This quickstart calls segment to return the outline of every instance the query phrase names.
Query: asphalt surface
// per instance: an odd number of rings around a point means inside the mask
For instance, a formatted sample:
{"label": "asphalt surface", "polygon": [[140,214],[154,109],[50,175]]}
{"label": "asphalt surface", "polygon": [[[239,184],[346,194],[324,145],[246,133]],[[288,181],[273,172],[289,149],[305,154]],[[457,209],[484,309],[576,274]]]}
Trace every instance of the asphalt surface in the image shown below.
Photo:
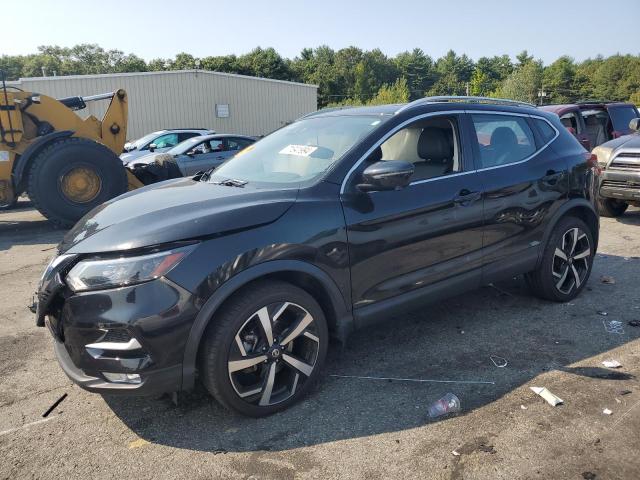
{"label": "asphalt surface", "polygon": [[[619,219],[602,219],[600,250],[586,291],[570,304],[551,304],[530,296],[521,278],[484,288],[391,320],[388,325],[354,334],[345,350],[333,345],[324,378],[303,403],[266,419],[249,419],[224,411],[201,389],[182,396],[177,407],[167,398],[102,397],[74,387],[56,363],[48,330],[35,327],[33,315],[27,309],[39,277],[64,232],[54,229],[26,203],[17,210],[0,214],[0,478],[87,478],[292,479],[296,478],[572,479],[640,479],[640,329],[627,323],[640,318],[640,209],[633,209]],[[428,406],[448,391],[457,394],[463,407],[459,414],[435,420],[428,418]],[[329,375],[377,376],[478,383],[411,382],[333,377]],[[546,387],[565,401],[555,408],[533,393],[529,386]],[[608,333],[604,321],[622,321],[617,333]],[[622,368],[608,370],[600,362],[612,359],[620,361]],[[498,369],[489,357],[501,356],[509,363]],[[42,415],[66,393],[65,397],[45,419]],[[615,284],[602,283],[601,276],[613,277]]]}

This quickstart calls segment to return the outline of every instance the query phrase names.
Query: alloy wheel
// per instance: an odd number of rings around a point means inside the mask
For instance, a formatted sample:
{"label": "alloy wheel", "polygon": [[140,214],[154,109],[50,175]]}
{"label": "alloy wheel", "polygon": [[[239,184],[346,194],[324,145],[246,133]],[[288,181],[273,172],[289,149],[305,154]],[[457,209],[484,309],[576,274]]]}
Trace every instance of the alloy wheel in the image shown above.
{"label": "alloy wheel", "polygon": [[560,239],[555,249],[552,265],[552,272],[556,289],[563,294],[568,295],[575,289],[579,289],[586,279],[589,272],[591,256],[591,248],[587,234],[581,228],[573,227],[565,232]]}
{"label": "alloy wheel", "polygon": [[247,403],[263,407],[274,405],[282,402],[293,396],[308,379],[314,371],[318,357],[320,342],[316,324],[312,315],[304,308],[292,302],[279,302],[264,306],[250,316],[238,330],[230,347],[227,361],[230,382],[237,395]]}

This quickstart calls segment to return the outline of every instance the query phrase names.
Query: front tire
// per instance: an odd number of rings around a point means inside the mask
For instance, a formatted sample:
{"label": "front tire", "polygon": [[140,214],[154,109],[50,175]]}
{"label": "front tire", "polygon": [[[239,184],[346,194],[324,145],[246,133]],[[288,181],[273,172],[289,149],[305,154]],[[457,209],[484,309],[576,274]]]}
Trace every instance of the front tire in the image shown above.
{"label": "front tire", "polygon": [[262,417],[284,409],[296,402],[308,391],[319,376],[325,360],[329,339],[327,325],[323,311],[313,297],[303,290],[293,285],[279,281],[257,282],[235,294],[215,316],[205,334],[201,364],[201,377],[205,386],[218,402],[228,408],[249,416]]}
{"label": "front tire", "polygon": [[83,216],[95,207],[127,191],[128,185],[126,171],[118,157],[104,145],[85,138],[70,137],[52,143],[37,155],[30,167],[28,181],[28,194],[35,207],[54,224],[61,227],[71,227]]}
{"label": "front tire", "polygon": [[601,216],[613,218],[618,217],[624,214],[628,207],[628,204],[622,201],[614,199],[600,197],[597,200],[598,211]]}
{"label": "front tire", "polygon": [[582,219],[570,216],[561,219],[555,227],[546,245],[541,263],[537,269],[529,273],[525,277],[534,294],[543,299],[559,302],[567,302],[576,297],[583,289],[590,275],[595,253],[595,245],[592,232]]}

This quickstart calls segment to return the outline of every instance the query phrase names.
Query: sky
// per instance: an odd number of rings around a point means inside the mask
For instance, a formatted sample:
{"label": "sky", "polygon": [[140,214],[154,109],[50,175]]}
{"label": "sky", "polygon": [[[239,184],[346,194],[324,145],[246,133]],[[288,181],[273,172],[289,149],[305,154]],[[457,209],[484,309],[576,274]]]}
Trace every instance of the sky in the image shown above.
{"label": "sky", "polygon": [[617,53],[640,54],[640,0],[539,0],[529,1],[491,0],[315,0],[243,0],[180,0],[108,0],[22,0],[18,3],[0,0],[3,13],[13,20],[2,22],[3,41],[0,45],[0,54],[35,54],[39,45],[71,46],[81,43],[96,43],[106,49],[116,49],[135,54],[147,60],[158,57],[167,58],[184,51],[197,57],[245,53],[257,46],[275,48],[283,57],[294,58],[304,47],[316,47],[324,44],[336,49],[353,45],[368,50],[378,47],[389,56],[418,47],[435,59],[451,49],[474,58],[505,54],[513,56],[524,50],[548,64],[565,53],[579,61],[600,54],[606,56]]}

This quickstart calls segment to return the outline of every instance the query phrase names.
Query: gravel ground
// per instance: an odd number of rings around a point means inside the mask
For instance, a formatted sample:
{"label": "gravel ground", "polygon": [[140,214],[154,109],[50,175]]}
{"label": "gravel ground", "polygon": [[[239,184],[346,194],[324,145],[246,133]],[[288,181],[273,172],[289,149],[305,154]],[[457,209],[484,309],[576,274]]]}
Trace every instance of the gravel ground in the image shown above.
{"label": "gravel ground", "polygon": [[[631,209],[622,219],[602,219],[600,248],[587,289],[571,304],[553,304],[532,298],[520,278],[463,295],[393,320],[392,324],[354,334],[346,350],[334,345],[326,370],[327,375],[303,403],[266,419],[249,419],[225,412],[200,389],[182,396],[177,407],[167,398],[103,397],[83,391],[69,381],[56,363],[48,330],[34,327],[34,317],[27,308],[39,277],[64,232],[54,229],[24,201],[17,210],[0,214],[0,478],[150,478],[242,478],[265,479],[321,478],[550,479],[640,479],[640,329],[627,323],[640,318],[640,209]],[[462,413],[436,421],[427,417],[428,405],[447,392],[455,393],[462,401]],[[331,374],[450,380],[493,383],[424,383],[338,378]],[[532,393],[529,386],[545,386],[565,401],[554,408]],[[607,333],[603,321],[623,321],[622,333]],[[506,368],[496,368],[489,358],[493,354],[508,360]],[[603,368],[602,360],[617,359],[623,366],[615,370]],[[41,415],[65,393],[66,397],[46,419]],[[615,285],[600,282],[603,274],[615,278]]]}

